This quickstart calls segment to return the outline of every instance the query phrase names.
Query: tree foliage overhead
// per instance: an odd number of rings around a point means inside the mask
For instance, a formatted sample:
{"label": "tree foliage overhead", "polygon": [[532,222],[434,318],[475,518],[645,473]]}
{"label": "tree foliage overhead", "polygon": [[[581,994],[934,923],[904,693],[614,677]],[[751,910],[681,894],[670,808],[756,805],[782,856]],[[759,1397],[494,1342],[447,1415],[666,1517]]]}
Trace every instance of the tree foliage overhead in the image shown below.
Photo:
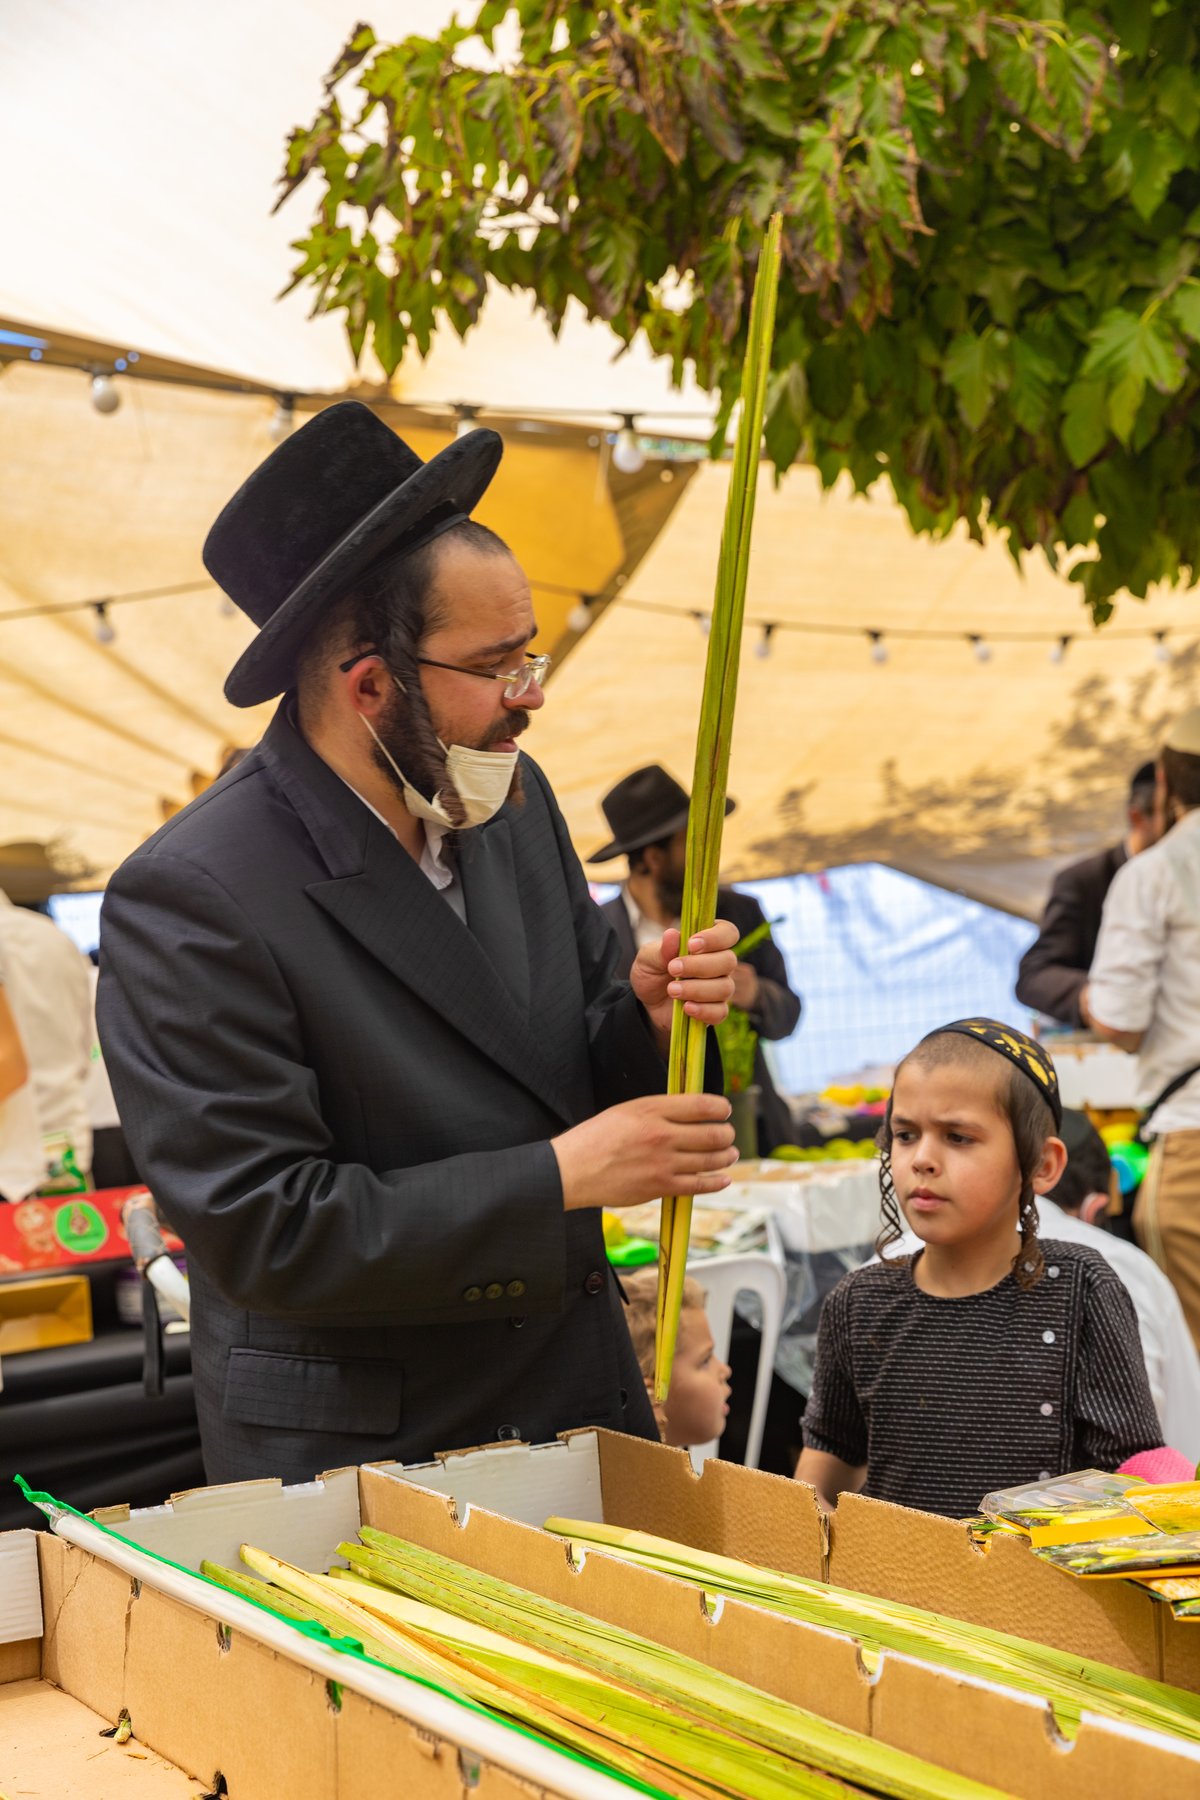
{"label": "tree foliage overhead", "polygon": [[521,0],[517,59],[485,66],[509,6],[487,0],[474,25],[386,46],[360,25],[330,74],[322,111],[290,140],[283,192],[312,183],[320,195],[294,280],[314,285],[317,310],[342,311],[356,356],[368,339],[389,374],[411,343],[424,355],[443,320],[464,336],[480,316],[489,282],[529,291],[556,330],[572,298],[628,344],[641,330],[655,349],[720,396],[719,440],[736,397],[757,248],[769,213],[784,214],[784,261],[765,447],[778,469],[810,459],[827,485],[845,470],[862,490],[886,472],[915,529],[943,533],[962,517],[977,536],[986,521],[1006,532],[1014,555],[1039,545],[1055,567],[1065,550],[1087,547],[1071,569],[1098,621],[1111,611],[1109,595],[1200,574],[1200,9],[1195,0],[1015,0],[1004,13],[958,0],[678,0],[596,7],[559,0]]}

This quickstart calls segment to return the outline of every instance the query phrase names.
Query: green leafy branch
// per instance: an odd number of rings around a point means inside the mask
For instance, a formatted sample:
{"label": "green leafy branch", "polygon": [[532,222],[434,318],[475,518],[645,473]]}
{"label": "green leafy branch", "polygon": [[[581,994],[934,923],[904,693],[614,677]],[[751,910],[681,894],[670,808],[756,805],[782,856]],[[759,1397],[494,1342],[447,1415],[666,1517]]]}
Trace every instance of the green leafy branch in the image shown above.
{"label": "green leafy branch", "polygon": [[356,355],[369,343],[389,375],[410,347],[425,355],[439,326],[470,332],[492,286],[528,292],[556,332],[573,302],[629,345],[640,332],[681,379],[687,370],[720,401],[714,447],[723,445],[746,345],[749,294],[765,219],[782,214],[784,265],[764,436],[777,469],[809,458],[827,486],[845,474],[861,492],[886,474],[916,530],[944,535],[962,518],[977,539],[987,524],[1004,532],[1014,557],[1039,547],[1053,566],[1067,565],[1099,622],[1119,590],[1189,580],[1200,563],[1200,452],[1193,404],[1200,382],[1200,14],[1189,0],[1035,0],[994,12],[962,0],[814,0],[807,6],[679,0],[609,6],[521,0],[514,61],[486,66],[508,6],[488,0],[473,25],[384,45],[359,25],[330,73],[319,115],[289,143],[282,196],[304,188],[317,202],[292,280],[311,288],[315,310],[341,312]]}

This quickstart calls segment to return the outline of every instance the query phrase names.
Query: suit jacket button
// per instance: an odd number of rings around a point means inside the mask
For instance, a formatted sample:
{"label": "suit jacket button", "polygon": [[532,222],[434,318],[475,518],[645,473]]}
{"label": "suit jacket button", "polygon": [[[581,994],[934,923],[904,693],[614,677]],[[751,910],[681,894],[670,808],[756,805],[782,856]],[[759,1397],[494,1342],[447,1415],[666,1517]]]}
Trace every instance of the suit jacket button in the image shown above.
{"label": "suit jacket button", "polygon": [[583,1285],[585,1292],[591,1295],[596,1295],[602,1292],[605,1286],[605,1277],[600,1271],[594,1270],[587,1275]]}
{"label": "suit jacket button", "polygon": [[508,1323],[511,1329],[518,1330],[524,1328],[526,1321],[525,1316],[513,1316],[509,1318]]}
{"label": "suit jacket button", "polygon": [[518,1278],[509,1282],[505,1291],[508,1298],[519,1298],[526,1292],[526,1284]]}
{"label": "suit jacket button", "polygon": [[511,1425],[501,1425],[496,1428],[496,1441],[515,1441],[520,1439],[520,1431],[518,1427]]}
{"label": "suit jacket button", "polygon": [[488,1284],[484,1290],[484,1297],[489,1301],[493,1301],[499,1299],[504,1293],[503,1285],[497,1282],[493,1282]]}
{"label": "suit jacket button", "polygon": [[466,1288],[463,1292],[463,1300],[468,1303],[476,1303],[482,1298],[483,1292],[482,1288],[476,1285],[473,1285]]}

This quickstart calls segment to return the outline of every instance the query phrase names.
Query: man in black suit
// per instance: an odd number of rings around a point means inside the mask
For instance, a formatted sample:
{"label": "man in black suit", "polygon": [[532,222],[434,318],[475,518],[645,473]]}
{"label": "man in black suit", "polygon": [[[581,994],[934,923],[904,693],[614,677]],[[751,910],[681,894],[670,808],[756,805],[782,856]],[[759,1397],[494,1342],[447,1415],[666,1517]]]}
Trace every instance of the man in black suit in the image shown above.
{"label": "man in black suit", "polygon": [[366,407],[347,402],[322,411],[274,452],[225,508],[205,543],[205,566],[260,628],[225,684],[234,705],[284,697],[260,745],[128,859],[111,881],[104,907],[99,1017],[107,1064],[137,1166],[189,1252],[195,1392],[209,1480],[306,1479],[326,1468],[382,1458],[418,1462],[443,1449],[514,1437],[538,1442],[587,1423],[657,1435],[602,1239],[601,1208],[726,1187],[734,1153],[727,1101],[717,1094],[665,1097],[665,1054],[675,1000],[709,1023],[723,1019],[732,990],[734,927],[718,923],[687,956],[671,932],[639,953],[628,985],[615,982],[616,939],[595,908],[546,779],[515,743],[540,704],[547,658],[526,658],[535,630],[527,580],[503,543],[468,518],[500,461],[500,438],[477,430],[424,463]]}
{"label": "man in black suit", "polygon": [[[620,894],[602,908],[614,926],[620,948],[617,973],[627,975],[641,946],[679,922],[683,899],[689,794],[665,769],[655,763],[636,770],[614,786],[600,802],[613,837],[589,857],[590,862],[604,862],[626,854],[629,872]],[[778,1040],[790,1036],[801,1016],[801,999],[790,987],[783,957],[769,935],[738,962],[734,977],[733,1004],[746,1012],[759,1039]],[[774,1087],[760,1043],[756,1050],[754,1080],[758,1090],[758,1152],[764,1155],[793,1136],[788,1108]],[[766,921],[755,899],[724,885],[718,891],[718,913],[736,924],[743,940]],[[725,811],[733,811],[734,801],[728,800]]]}
{"label": "man in black suit", "polygon": [[1067,867],[1055,879],[1042,918],[1039,935],[1020,962],[1015,994],[1022,1004],[1052,1019],[1076,1028],[1088,1028],[1091,1023],[1086,1006],[1086,985],[1100,928],[1105,897],[1116,872],[1127,860],[1153,845],[1161,835],[1161,824],[1156,807],[1155,762],[1144,763],[1133,775],[1127,804],[1129,830],[1125,841]]}

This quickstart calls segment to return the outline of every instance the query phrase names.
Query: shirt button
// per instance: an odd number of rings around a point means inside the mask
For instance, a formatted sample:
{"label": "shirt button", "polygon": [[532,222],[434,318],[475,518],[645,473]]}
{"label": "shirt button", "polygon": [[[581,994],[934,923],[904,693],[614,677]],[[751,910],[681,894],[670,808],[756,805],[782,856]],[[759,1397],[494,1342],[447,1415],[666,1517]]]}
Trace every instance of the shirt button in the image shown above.
{"label": "shirt button", "polygon": [[1056,1335],[1053,1331],[1048,1329],[1042,1333],[1042,1341],[1048,1345],[1053,1344],[1056,1340]]}
{"label": "shirt button", "polygon": [[1043,1402],[1040,1407],[1040,1411],[1043,1416],[1050,1416],[1054,1410],[1051,1402]]}
{"label": "shirt button", "polygon": [[483,1289],[475,1284],[466,1288],[463,1292],[462,1299],[468,1303],[477,1303],[482,1297]]}
{"label": "shirt button", "polygon": [[1059,1266],[1055,1265],[1049,1267],[1047,1271],[1049,1277],[1053,1279],[1058,1278],[1060,1271]]}
{"label": "shirt button", "polygon": [[519,1298],[526,1292],[526,1284],[520,1280],[512,1280],[507,1285],[505,1292],[508,1298]]}
{"label": "shirt button", "polygon": [[587,1275],[583,1285],[585,1292],[591,1295],[597,1295],[602,1291],[605,1285],[604,1275],[599,1270],[594,1270]]}
{"label": "shirt button", "polygon": [[1039,1475],[1039,1480],[1045,1481],[1051,1479],[1051,1471],[1047,1470],[1042,1470]]}
{"label": "shirt button", "polygon": [[497,1282],[493,1282],[488,1284],[484,1290],[484,1297],[489,1301],[493,1301],[502,1297],[504,1292],[503,1285]]}

